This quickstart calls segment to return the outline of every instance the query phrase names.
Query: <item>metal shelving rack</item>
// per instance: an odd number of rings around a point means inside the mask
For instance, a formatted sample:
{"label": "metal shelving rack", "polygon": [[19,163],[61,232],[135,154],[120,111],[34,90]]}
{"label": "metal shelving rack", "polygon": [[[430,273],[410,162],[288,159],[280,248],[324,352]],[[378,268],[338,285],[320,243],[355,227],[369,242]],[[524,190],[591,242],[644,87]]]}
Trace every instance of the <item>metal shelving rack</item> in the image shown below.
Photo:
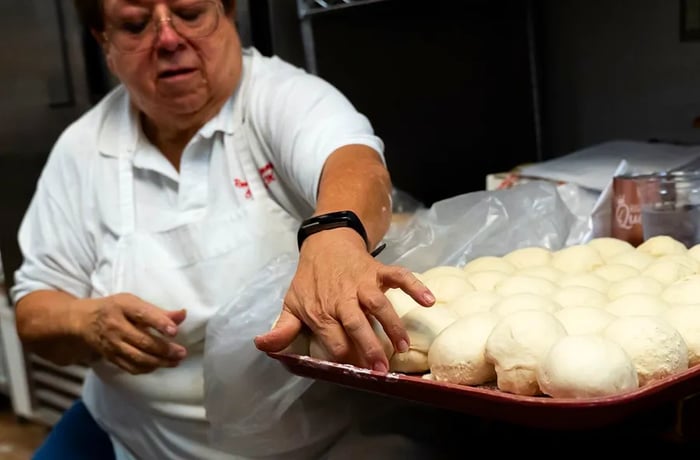
{"label": "metal shelving rack", "polygon": [[312,17],[322,14],[343,9],[390,1],[392,0],[297,0],[297,11],[300,22],[302,39],[307,70],[311,73],[316,74],[318,73],[312,25]]}

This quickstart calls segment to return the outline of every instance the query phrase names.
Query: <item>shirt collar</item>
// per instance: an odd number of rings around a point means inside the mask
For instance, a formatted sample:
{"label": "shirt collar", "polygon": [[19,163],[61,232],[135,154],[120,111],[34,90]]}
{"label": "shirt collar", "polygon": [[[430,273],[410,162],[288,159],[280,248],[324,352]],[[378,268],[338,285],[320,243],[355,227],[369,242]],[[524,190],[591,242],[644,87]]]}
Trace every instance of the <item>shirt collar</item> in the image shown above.
{"label": "shirt collar", "polygon": [[[101,154],[111,157],[117,157],[121,154],[130,154],[136,151],[141,134],[141,125],[137,110],[130,103],[130,99],[125,88],[121,84],[105,101],[105,114],[98,138],[98,148]],[[218,113],[201,128],[196,135],[205,138],[211,138],[218,132],[230,135],[234,133],[233,107],[238,91],[236,91],[224,104]]]}

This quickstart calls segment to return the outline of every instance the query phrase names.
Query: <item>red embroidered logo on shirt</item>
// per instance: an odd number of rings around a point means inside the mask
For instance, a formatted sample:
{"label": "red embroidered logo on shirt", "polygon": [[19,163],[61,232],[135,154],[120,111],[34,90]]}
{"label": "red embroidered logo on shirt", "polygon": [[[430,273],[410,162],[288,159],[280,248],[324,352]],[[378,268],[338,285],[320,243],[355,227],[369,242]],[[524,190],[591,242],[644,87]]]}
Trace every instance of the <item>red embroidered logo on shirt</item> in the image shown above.
{"label": "red embroidered logo on shirt", "polygon": [[267,164],[258,170],[262,178],[264,183],[267,187],[270,183],[276,180],[274,174],[273,169],[273,165],[270,163]]}
{"label": "red embroidered logo on shirt", "polygon": [[[266,188],[267,188],[269,184],[276,180],[273,170],[273,166],[270,162],[258,170],[261,177]],[[234,178],[234,187],[246,190],[245,191],[244,196],[247,200],[252,198],[252,193],[248,182],[238,178]]]}
{"label": "red embroidered logo on shirt", "polygon": [[235,179],[234,180],[234,186],[237,188],[241,188],[245,189],[245,193],[244,196],[247,200],[252,198],[252,193],[249,186],[248,182],[237,178]]}

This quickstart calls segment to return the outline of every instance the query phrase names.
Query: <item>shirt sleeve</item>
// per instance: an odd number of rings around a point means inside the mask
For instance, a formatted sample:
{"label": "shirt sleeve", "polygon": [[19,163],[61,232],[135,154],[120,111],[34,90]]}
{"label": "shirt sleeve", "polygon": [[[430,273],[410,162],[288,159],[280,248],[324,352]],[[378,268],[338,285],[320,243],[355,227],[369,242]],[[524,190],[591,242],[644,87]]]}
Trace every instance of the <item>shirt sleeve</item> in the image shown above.
{"label": "shirt sleeve", "polygon": [[340,91],[322,79],[275,58],[271,58],[266,64],[263,75],[257,77],[252,99],[252,116],[258,128],[268,144],[276,162],[284,170],[305,200],[313,206],[316,202],[316,196],[322,170],[326,160],[334,151],[343,146],[353,144],[365,145],[375,150],[384,162],[384,143],[374,132],[371,124],[367,117],[358,111]]}
{"label": "shirt sleeve", "polygon": [[89,168],[89,163],[80,165],[70,157],[69,152],[79,146],[70,141],[70,135],[63,135],[53,149],[39,179],[36,190],[19,229],[18,240],[23,260],[22,264],[15,274],[15,282],[10,294],[14,303],[33,291],[40,290],[58,290],[66,292],[77,297],[88,297],[91,291],[90,282],[94,257],[91,241],[86,230],[86,216],[82,216],[81,168]]}

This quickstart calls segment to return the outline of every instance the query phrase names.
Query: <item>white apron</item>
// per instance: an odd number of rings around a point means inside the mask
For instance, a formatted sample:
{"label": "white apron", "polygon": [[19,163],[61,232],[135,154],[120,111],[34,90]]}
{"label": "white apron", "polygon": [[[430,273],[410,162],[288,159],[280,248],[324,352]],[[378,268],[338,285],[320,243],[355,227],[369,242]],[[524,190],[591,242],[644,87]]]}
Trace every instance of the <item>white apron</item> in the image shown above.
{"label": "white apron", "polygon": [[[246,78],[234,100],[233,120],[235,129],[233,135],[219,133],[223,138],[214,139],[214,149],[223,147],[229,167],[235,160],[240,161],[253,197],[241,206],[231,206],[232,211],[211,215],[201,212],[194,212],[191,220],[166,231],[148,232],[138,230],[135,225],[133,151],[122,151],[119,160],[119,187],[122,229],[118,242],[110,293],[131,293],[161,308],[172,310],[187,309],[187,317],[180,327],[176,341],[188,348],[188,357],[176,368],[163,368],[148,374],[133,376],[106,361],[96,363],[85,381],[84,400],[93,416],[112,436],[118,458],[157,459],[225,459],[258,457],[250,448],[243,448],[243,454],[217,451],[208,446],[208,428],[203,405],[204,391],[202,365],[206,322],[251,275],[277,256],[296,249],[295,233],[299,223],[270,198],[254,162],[247,136],[248,129],[242,109],[246,85]],[[294,445],[294,428],[284,427],[277,431],[287,439],[280,442],[266,438],[264,444],[280,445],[279,449],[293,449],[296,453],[286,452],[280,458],[311,458],[330,442],[329,437],[337,435],[338,429],[323,434],[314,447]],[[272,458],[269,447],[259,453],[261,457]],[[235,175],[231,174],[231,195]],[[200,187],[201,193],[207,193],[207,187]],[[309,410],[303,403],[298,410]],[[122,126],[129,122],[125,114]],[[241,393],[240,398],[251,397]]]}

